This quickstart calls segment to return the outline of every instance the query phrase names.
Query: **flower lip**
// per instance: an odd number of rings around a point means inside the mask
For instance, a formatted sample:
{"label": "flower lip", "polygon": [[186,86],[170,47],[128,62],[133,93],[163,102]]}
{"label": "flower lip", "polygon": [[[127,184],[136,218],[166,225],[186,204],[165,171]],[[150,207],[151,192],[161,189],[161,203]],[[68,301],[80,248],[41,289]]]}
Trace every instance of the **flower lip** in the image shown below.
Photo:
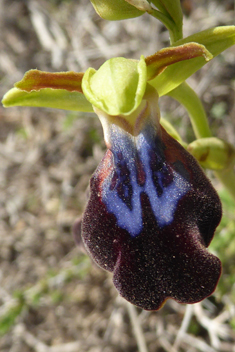
{"label": "flower lip", "polygon": [[221,217],[221,205],[218,196],[207,178],[192,156],[162,128],[155,128],[153,124],[157,119],[147,120],[138,136],[133,136],[118,126],[113,124],[107,125],[110,130],[109,148],[91,180],[90,189],[90,197],[82,220],[82,234],[84,243],[87,250],[99,266],[112,272],[114,284],[121,295],[130,302],[146,310],[158,310],[167,299],[171,298],[181,303],[195,303],[212,294],[215,289],[221,273],[221,264],[218,258],[208,252],[206,248],[209,244]]}

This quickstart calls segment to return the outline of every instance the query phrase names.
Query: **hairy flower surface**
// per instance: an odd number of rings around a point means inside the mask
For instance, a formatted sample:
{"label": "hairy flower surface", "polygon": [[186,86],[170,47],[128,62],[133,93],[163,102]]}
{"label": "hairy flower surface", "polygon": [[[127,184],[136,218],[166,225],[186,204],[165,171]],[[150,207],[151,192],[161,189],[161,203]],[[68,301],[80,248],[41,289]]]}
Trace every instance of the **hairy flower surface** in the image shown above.
{"label": "hairy flower surface", "polygon": [[146,310],[158,310],[167,299],[172,298],[181,303],[195,303],[207,297],[214,291],[220,275],[221,267],[219,259],[208,252],[206,248],[209,244],[221,217],[221,207],[220,200],[210,182],[193,157],[160,126],[157,110],[148,108],[148,103],[139,116],[141,121],[135,122],[141,125],[139,133],[135,136],[116,124],[109,122],[102,112],[99,113],[104,129],[108,150],[90,181],[90,196],[82,221],[82,235],[86,249],[99,266],[113,273],[113,282],[120,294],[130,302]]}

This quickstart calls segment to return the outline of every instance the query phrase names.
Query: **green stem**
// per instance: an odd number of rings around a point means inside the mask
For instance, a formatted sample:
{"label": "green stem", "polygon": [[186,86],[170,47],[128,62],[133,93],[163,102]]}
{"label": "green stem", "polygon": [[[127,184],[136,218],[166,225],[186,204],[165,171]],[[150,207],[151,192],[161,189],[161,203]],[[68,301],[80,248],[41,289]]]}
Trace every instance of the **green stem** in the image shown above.
{"label": "green stem", "polygon": [[183,36],[182,27],[179,31],[179,29],[175,27],[174,30],[173,34],[172,32],[171,45],[172,45],[177,41],[183,38]]}
{"label": "green stem", "polygon": [[182,25],[182,16],[183,18],[180,2],[180,0],[168,1],[168,3],[163,2],[164,4],[163,6],[162,1],[163,0],[152,0],[152,2],[160,11],[156,10],[152,8],[153,12],[149,14],[158,19],[165,25],[169,32],[171,45],[172,45],[177,41],[183,38]]}
{"label": "green stem", "polygon": [[168,11],[166,9],[164,5],[163,7],[162,0],[152,0],[151,3],[153,3],[163,14],[168,15]]}
{"label": "green stem", "polygon": [[177,31],[176,26],[174,22],[170,17],[155,9],[152,9],[151,13],[148,13],[152,16],[156,18],[162,22],[168,30],[169,31],[170,39],[171,44],[180,39],[182,39],[182,35],[181,37]]}
{"label": "green stem", "polygon": [[206,113],[200,99],[192,88],[184,81],[182,84],[167,94],[168,95],[175,99],[185,107],[189,115],[192,125],[196,138],[203,138],[212,137],[212,135],[208,122]]}
{"label": "green stem", "polygon": [[[200,100],[197,95],[189,85],[185,82],[179,86],[167,94],[172,97],[181,103],[186,109],[189,115],[194,131],[196,138],[206,138],[212,136],[208,122],[205,110]],[[235,201],[235,180],[234,163],[232,162],[228,168],[223,170],[214,172],[216,176],[227,189]]]}

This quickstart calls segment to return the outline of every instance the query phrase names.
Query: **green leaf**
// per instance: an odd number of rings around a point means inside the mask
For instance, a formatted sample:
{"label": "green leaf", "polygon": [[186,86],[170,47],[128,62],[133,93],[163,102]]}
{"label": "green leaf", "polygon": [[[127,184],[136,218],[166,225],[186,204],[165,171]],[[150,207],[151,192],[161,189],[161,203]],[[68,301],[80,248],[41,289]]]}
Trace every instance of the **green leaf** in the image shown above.
{"label": "green leaf", "polygon": [[10,309],[0,316],[0,336],[3,335],[9,331],[9,330],[14,324],[17,318],[22,312],[26,307],[24,303],[25,302],[19,301],[21,300],[16,300],[15,304],[10,307]]}
{"label": "green leaf", "polygon": [[62,89],[57,89],[45,88],[38,91],[34,91],[28,92],[21,90],[17,88],[13,88],[5,94],[3,98],[2,103],[4,107],[20,106],[43,107],[62,109],[86,112],[90,112],[93,111],[92,105],[88,102],[83,94],[78,92],[70,92],[66,90]]}
{"label": "green leaf", "polygon": [[[178,86],[183,82],[195,72],[205,65],[207,61],[202,57],[197,57],[183,62],[179,62],[167,67],[162,73],[148,83],[152,85],[157,89],[159,96],[165,95],[172,90]],[[218,27],[207,30],[188,37],[182,40],[177,41],[174,45],[180,45],[185,44],[191,42],[196,42],[205,46],[208,51],[214,56],[218,55],[226,49],[235,44],[235,26],[226,26],[222,27]]]}

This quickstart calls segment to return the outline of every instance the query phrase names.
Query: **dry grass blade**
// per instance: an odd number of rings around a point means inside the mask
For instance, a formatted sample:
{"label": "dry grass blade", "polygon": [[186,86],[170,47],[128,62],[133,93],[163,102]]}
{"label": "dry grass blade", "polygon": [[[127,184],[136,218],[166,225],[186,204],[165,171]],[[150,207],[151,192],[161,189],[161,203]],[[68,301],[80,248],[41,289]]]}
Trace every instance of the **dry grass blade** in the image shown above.
{"label": "dry grass blade", "polygon": [[184,317],[179,330],[178,331],[176,338],[173,345],[172,350],[171,352],[177,351],[183,338],[184,332],[185,334],[189,326],[190,322],[192,318],[193,312],[193,306],[191,305],[187,305],[185,311]]}
{"label": "dry grass blade", "polygon": [[214,319],[210,319],[206,314],[205,310],[203,310],[201,303],[199,303],[194,305],[194,312],[197,318],[200,323],[208,332],[210,337],[211,343],[212,346],[216,349],[220,349],[220,338],[229,338],[230,334],[229,327],[225,324],[224,323],[229,317],[230,316],[229,312],[224,312],[216,318]]}
{"label": "dry grass blade", "polygon": [[130,318],[137,344],[139,352],[148,352],[148,351],[144,335],[141,325],[138,318],[137,312],[135,307],[129,303],[127,303],[127,308]]}

